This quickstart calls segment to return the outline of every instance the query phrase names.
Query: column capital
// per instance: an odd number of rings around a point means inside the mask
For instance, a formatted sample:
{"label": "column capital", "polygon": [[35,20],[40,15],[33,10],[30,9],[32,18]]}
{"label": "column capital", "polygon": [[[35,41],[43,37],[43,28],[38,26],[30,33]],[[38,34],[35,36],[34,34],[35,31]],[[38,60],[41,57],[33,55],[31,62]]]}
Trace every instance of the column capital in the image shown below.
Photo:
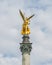
{"label": "column capital", "polygon": [[32,47],[32,43],[30,43],[29,38],[30,38],[29,35],[23,35],[22,39],[23,39],[22,43],[20,43],[20,49],[22,53],[22,54],[26,53],[30,54]]}
{"label": "column capital", "polygon": [[22,54],[26,53],[30,54],[32,48],[31,44],[32,46],[32,43],[20,43],[20,49],[22,53]]}

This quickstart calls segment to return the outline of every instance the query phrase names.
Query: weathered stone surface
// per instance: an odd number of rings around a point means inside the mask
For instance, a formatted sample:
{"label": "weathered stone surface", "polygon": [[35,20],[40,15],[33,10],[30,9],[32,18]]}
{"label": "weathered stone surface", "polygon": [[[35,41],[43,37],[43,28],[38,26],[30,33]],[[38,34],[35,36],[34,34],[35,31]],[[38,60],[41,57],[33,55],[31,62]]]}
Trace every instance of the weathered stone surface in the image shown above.
{"label": "weathered stone surface", "polygon": [[27,35],[25,35],[22,37],[23,39],[22,43],[20,43],[20,49],[22,53],[22,65],[30,65],[30,54],[32,47],[32,43],[30,43],[29,38],[29,36]]}
{"label": "weathered stone surface", "polygon": [[33,43],[20,43],[20,49],[22,53],[22,54],[26,53],[30,54],[32,48],[31,44]]}
{"label": "weathered stone surface", "polygon": [[23,39],[22,43],[30,43],[29,38],[29,36],[27,35],[25,35],[22,37]]}
{"label": "weathered stone surface", "polygon": [[24,53],[22,56],[22,65],[30,65],[30,55],[28,53]]}

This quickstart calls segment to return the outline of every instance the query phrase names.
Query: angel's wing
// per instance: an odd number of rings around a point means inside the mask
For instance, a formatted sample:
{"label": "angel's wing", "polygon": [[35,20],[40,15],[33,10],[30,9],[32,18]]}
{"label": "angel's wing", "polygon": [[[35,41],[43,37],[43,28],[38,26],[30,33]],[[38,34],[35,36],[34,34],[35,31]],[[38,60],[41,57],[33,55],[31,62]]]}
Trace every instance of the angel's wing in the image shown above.
{"label": "angel's wing", "polygon": [[34,15],[35,14],[31,15],[28,19],[27,17],[28,20],[32,18]]}
{"label": "angel's wing", "polygon": [[21,16],[23,20],[24,22],[25,20],[25,18],[22,12],[21,11],[20,9],[19,11]]}

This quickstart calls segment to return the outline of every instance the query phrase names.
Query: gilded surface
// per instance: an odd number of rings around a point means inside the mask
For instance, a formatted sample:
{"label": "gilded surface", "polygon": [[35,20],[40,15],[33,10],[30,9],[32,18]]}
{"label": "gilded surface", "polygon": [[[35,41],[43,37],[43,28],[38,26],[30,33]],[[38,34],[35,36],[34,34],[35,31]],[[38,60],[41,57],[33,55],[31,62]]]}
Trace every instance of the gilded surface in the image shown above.
{"label": "gilded surface", "polygon": [[21,16],[24,22],[22,26],[22,29],[21,33],[22,35],[26,35],[30,34],[30,30],[29,26],[30,22],[29,24],[31,18],[35,15],[33,15],[31,16],[27,18],[26,16],[26,19],[21,11],[20,9],[19,11]]}

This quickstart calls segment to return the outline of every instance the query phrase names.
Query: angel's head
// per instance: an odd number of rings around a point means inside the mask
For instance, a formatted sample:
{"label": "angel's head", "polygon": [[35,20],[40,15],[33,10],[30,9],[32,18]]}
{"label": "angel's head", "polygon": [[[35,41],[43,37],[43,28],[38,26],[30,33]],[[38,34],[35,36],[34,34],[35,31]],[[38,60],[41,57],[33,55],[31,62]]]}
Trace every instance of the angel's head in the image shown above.
{"label": "angel's head", "polygon": [[26,16],[25,23],[29,24],[29,20]]}

